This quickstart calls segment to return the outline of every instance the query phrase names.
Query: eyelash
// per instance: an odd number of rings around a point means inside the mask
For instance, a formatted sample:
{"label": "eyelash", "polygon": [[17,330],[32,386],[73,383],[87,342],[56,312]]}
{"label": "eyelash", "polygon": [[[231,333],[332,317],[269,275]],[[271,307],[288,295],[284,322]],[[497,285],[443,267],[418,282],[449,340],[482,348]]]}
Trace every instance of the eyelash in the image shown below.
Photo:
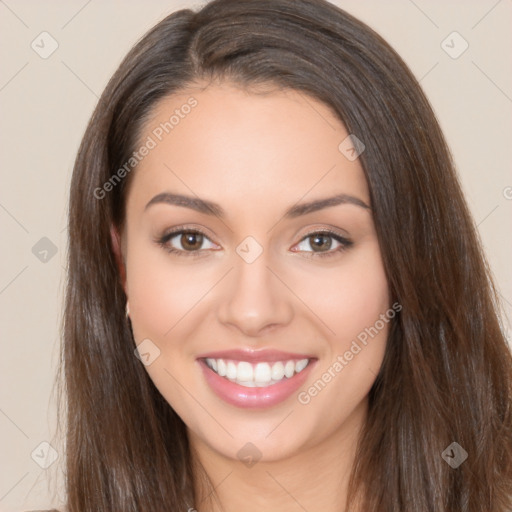
{"label": "eyelash", "polygon": [[[303,236],[299,242],[299,244],[314,235],[327,236],[332,238],[341,244],[338,248],[324,252],[304,251],[294,251],[297,252],[305,252],[310,253],[310,258],[328,258],[345,251],[353,245],[353,242],[333,231],[327,229],[310,232]],[[156,243],[168,252],[178,256],[191,257],[200,257],[201,250],[189,251],[185,251],[171,247],[167,244],[170,240],[178,235],[189,234],[201,235],[209,240],[209,237],[201,231],[196,229],[187,229],[184,227],[179,227],[172,231],[165,234],[156,240]]]}

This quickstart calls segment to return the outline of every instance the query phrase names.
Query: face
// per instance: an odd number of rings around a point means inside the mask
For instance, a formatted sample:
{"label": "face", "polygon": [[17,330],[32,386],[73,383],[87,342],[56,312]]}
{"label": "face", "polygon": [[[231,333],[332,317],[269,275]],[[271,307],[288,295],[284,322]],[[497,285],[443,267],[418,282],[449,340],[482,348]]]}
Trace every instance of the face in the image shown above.
{"label": "face", "polygon": [[189,90],[165,99],[156,107],[139,140],[148,147],[134,172],[128,195],[122,245],[126,271],[126,288],[135,342],[142,350],[145,367],[157,388],[187,425],[192,443],[233,460],[251,454],[267,461],[285,458],[354,434],[366,415],[367,396],[379,370],[385,350],[390,314],[388,288],[371,213],[367,184],[359,161],[349,149],[346,129],[324,104],[295,91],[272,91],[257,95],[227,83]]}

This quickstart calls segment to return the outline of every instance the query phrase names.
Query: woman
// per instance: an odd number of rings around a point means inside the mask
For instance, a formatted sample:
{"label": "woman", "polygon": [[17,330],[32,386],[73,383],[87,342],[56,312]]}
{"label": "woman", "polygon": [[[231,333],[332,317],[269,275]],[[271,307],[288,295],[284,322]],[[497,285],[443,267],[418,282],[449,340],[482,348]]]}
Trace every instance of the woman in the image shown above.
{"label": "woman", "polygon": [[500,327],[495,290],[446,145],[434,115],[415,78],[395,52],[367,26],[324,0],[214,0],[196,13],[186,9],[170,15],[150,31],[129,53],[107,86],[89,124],[76,161],[71,188],[69,223],[69,277],[66,301],[63,356],[67,413],[67,492],[69,512],[195,510],[202,512],[241,510],[404,511],[506,511],[512,494],[511,355]]}

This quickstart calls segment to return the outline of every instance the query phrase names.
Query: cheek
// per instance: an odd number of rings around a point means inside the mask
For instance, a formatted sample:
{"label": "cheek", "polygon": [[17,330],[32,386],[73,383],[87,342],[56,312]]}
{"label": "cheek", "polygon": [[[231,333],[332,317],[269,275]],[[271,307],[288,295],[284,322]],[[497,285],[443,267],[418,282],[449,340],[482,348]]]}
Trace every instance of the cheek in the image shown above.
{"label": "cheek", "polygon": [[395,315],[395,310],[391,308],[387,281],[377,244],[372,249],[358,254],[340,266],[339,271],[331,273],[322,284],[316,281],[317,285],[323,285],[324,294],[312,293],[310,297],[316,297],[315,301],[308,304],[329,328],[332,332],[326,333],[326,349],[314,376],[306,387],[302,388],[296,398],[303,408],[303,413],[312,418],[323,418],[321,424],[312,419],[313,428],[324,435],[328,435],[345,422],[352,412],[363,404],[376,378],[384,357],[391,320]]}
{"label": "cheek", "polygon": [[297,290],[297,295],[307,298],[305,302],[308,307],[318,318],[316,324],[322,323],[326,338],[330,340],[332,349],[341,350],[353,339],[366,329],[374,325],[381,315],[389,309],[389,298],[388,285],[377,242],[373,242],[357,252],[348,253],[336,268],[328,269],[322,268],[310,269],[307,273],[307,279],[295,280],[303,283]]}
{"label": "cheek", "polygon": [[171,261],[169,254],[164,249],[156,250],[146,244],[133,240],[129,250],[126,263],[127,275],[127,292],[130,303],[130,313],[133,335],[136,346],[147,338],[158,346],[159,354],[151,364],[146,366],[146,370],[157,388],[180,416],[189,418],[190,423],[196,416],[201,417],[200,411],[190,415],[190,398],[180,384],[191,381],[190,366],[182,364],[185,359],[188,363],[193,347],[189,347],[189,334],[193,329],[188,321],[192,315],[194,308],[211,286],[211,279],[201,271],[191,270],[189,264]]}
{"label": "cheek", "polygon": [[367,259],[361,259],[358,264],[337,283],[340,291],[338,303],[341,307],[337,311],[334,307],[330,312],[336,324],[335,331],[343,338],[349,337],[354,338],[365,329],[371,327],[389,307],[389,294],[387,281],[380,257],[375,256]]}
{"label": "cheek", "polygon": [[127,292],[130,302],[130,311],[135,339],[138,341],[147,337],[162,341],[208,290],[209,277],[197,267],[193,270],[184,263],[177,262],[172,263],[170,257],[164,249],[158,250],[146,247],[134,241],[128,254],[127,263]]}

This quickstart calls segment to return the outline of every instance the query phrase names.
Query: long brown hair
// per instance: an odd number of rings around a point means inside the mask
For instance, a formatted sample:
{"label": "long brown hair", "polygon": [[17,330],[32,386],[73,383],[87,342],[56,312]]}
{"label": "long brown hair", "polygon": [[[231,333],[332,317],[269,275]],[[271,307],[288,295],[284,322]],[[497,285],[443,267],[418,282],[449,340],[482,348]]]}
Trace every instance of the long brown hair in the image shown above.
{"label": "long brown hair", "polygon": [[[413,75],[392,48],[370,28],[325,0],[215,0],[196,12],[183,9],[167,17],[146,34],[128,54],[108,84],[89,123],[76,160],[71,187],[69,215],[69,260],[62,358],[67,426],[66,485],[69,512],[150,512],[186,509],[194,500],[192,461],[185,425],[157,390],[134,354],[134,342],[123,312],[126,300],[111,242],[110,226],[123,227],[126,191],[132,172],[103,193],[98,192],[129,159],[139,142],[141,127],[159,101],[197,81],[229,80],[247,88],[260,83],[301,91],[329,105],[350,132],[363,141],[366,147],[360,158],[369,187],[374,219],[392,298],[403,306],[392,325],[384,361],[371,392],[368,418],[361,435],[350,484],[349,508],[357,504],[366,512],[404,511],[427,512],[502,512],[512,507],[512,359],[500,325],[497,295],[446,144],[430,106]],[[467,460],[454,470],[440,455],[454,441],[468,453]]]}

